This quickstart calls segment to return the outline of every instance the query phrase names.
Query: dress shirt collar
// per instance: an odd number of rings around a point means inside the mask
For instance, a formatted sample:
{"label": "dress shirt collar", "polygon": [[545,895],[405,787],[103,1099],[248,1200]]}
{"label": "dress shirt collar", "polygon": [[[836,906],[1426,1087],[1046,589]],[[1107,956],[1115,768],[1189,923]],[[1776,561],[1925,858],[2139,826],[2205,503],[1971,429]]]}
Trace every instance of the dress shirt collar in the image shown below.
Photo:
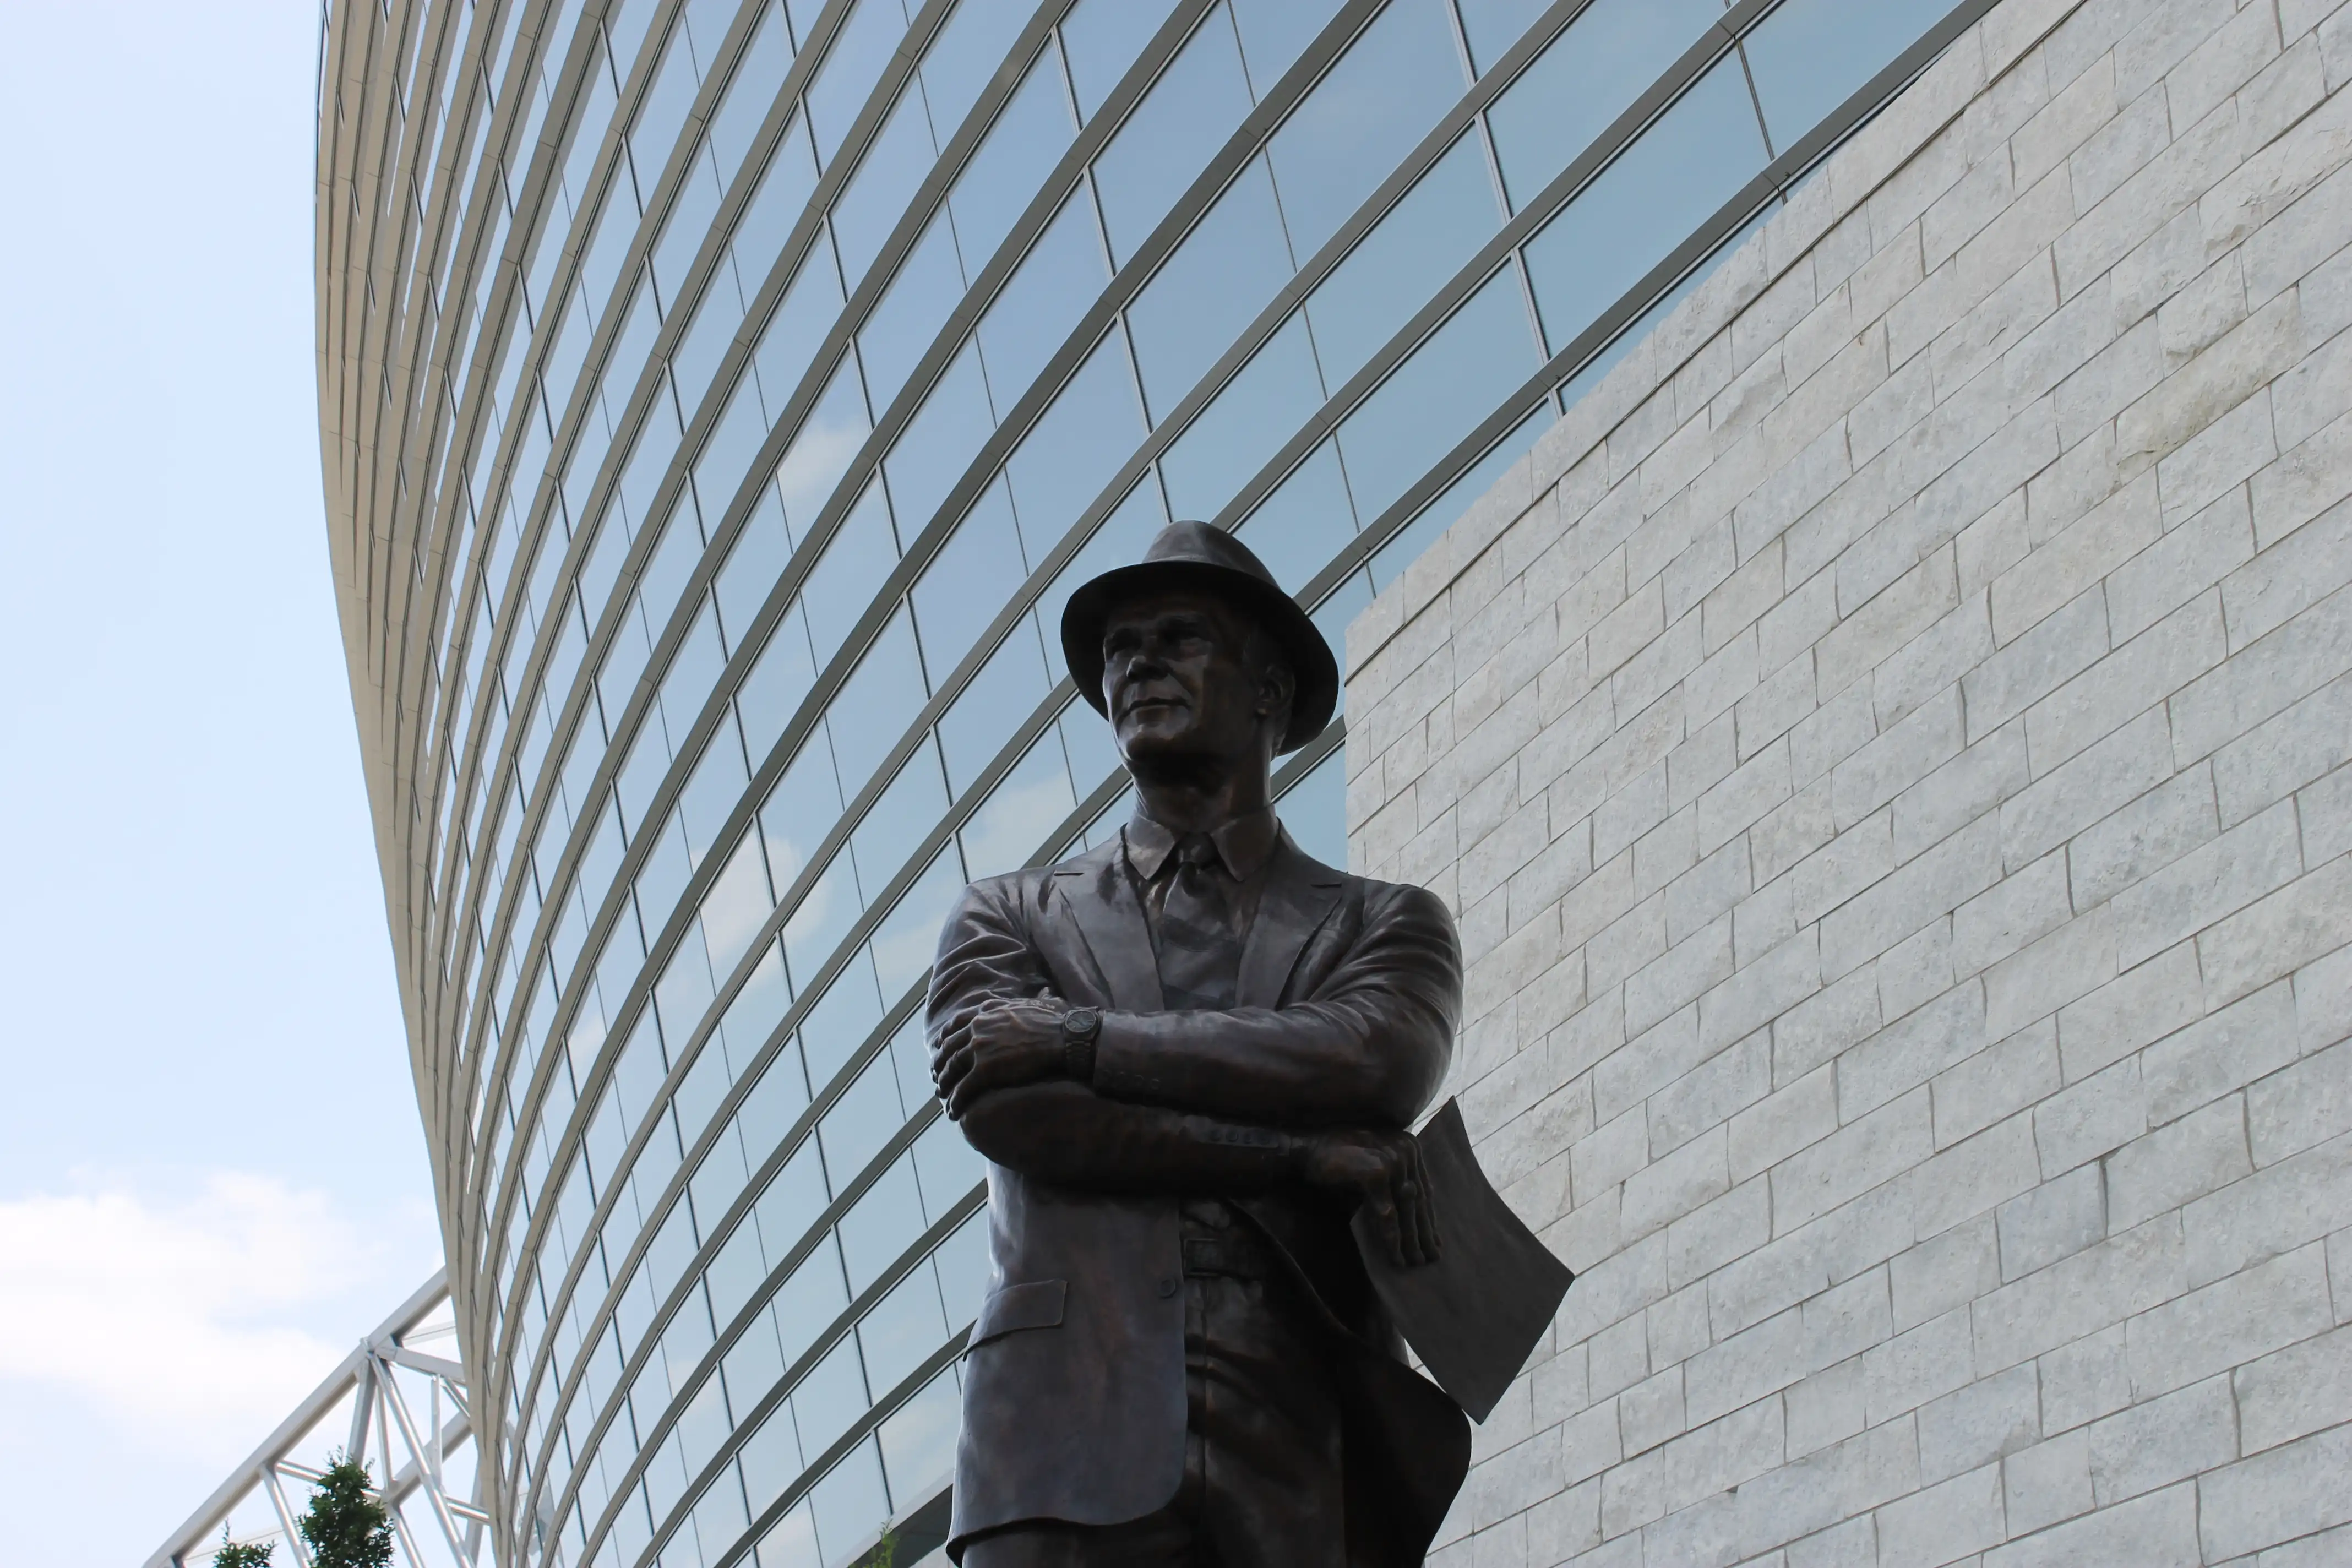
{"label": "dress shirt collar", "polygon": [[[1270,805],[1212,828],[1208,835],[1228,871],[1239,881],[1247,882],[1271,858],[1282,830]],[[1125,851],[1129,863],[1146,883],[1155,879],[1177,845],[1179,835],[1150,817],[1139,805],[1124,830]]]}

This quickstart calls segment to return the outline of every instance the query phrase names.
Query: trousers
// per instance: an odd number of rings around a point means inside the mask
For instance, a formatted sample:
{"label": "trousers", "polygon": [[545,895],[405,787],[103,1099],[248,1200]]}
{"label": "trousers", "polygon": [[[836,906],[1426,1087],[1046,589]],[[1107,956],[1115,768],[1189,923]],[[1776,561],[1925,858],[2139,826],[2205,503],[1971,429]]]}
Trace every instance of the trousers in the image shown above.
{"label": "trousers", "polygon": [[1171,1501],[1143,1518],[1108,1527],[1039,1521],[1017,1525],[968,1542],[962,1568],[1346,1568],[1339,1412],[1324,1347],[1282,1283],[1233,1273],[1192,1271],[1198,1262],[1218,1268],[1215,1246],[1187,1240],[1186,1294],[1187,1444],[1182,1480]]}

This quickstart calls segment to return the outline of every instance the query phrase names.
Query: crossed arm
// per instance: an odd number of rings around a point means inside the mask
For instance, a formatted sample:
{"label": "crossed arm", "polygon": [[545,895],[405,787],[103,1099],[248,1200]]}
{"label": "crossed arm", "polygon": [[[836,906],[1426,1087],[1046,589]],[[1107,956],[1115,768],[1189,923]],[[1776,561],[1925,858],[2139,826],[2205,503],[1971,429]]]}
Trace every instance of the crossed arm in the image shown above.
{"label": "crossed arm", "polygon": [[1292,1181],[1356,1194],[1371,1206],[1400,1263],[1425,1261],[1438,1247],[1416,1146],[1403,1131],[1433,1096],[1449,1060],[1460,992],[1458,949],[1442,905],[1419,889],[1401,889],[1391,903],[1370,912],[1363,931],[1308,1003],[1288,1008],[1105,1016],[1089,1082],[1068,1077],[1059,1026],[1066,1005],[1054,992],[1017,911],[1004,905],[1000,886],[970,890],[949,922],[934,973],[929,1018],[934,1072],[943,1100],[976,1150],[1008,1168],[1086,1190],[1244,1196]]}

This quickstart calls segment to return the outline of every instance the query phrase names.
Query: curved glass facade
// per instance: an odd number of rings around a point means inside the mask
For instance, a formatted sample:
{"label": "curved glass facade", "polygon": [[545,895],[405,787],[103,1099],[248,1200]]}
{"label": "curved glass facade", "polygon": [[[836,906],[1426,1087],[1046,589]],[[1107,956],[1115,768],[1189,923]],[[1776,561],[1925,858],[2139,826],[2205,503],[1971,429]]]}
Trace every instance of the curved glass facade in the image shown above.
{"label": "curved glass facade", "polygon": [[[979,1163],[931,1104],[917,1010],[939,921],[964,881],[1068,851],[1123,812],[1108,737],[1055,670],[1053,629],[1068,589],[1180,516],[1236,527],[1339,641],[1344,624],[1673,299],[1978,7],[1901,0],[392,0],[333,11],[322,47],[319,221],[321,419],[338,589],[500,1562],[608,1567],[839,1564],[940,1497],[953,1447],[960,1340],[982,1289]],[[1318,856],[1344,859],[1338,726],[1282,772],[1291,829]]]}

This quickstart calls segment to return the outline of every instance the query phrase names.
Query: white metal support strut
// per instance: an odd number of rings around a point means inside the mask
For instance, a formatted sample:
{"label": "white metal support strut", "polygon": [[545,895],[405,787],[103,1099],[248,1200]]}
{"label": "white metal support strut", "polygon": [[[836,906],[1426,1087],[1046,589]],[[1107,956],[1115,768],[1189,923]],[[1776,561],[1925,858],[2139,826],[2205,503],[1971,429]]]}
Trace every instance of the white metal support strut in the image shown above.
{"label": "white metal support strut", "polygon": [[[332,1447],[365,1462],[392,1516],[400,1568],[477,1568],[488,1514],[478,1496],[458,1497],[449,1490],[453,1458],[470,1456],[474,1435],[463,1362],[441,1351],[454,1331],[445,1275],[437,1274],[362,1341],[147,1562],[144,1568],[194,1568],[208,1560],[226,1527],[246,1540],[284,1542],[290,1550],[291,1568],[313,1568],[297,1526],[310,1488],[323,1477],[320,1466]],[[447,1555],[422,1553],[405,1506],[421,1498]],[[480,1467],[468,1463],[456,1468],[471,1494],[488,1479]],[[419,1426],[402,1380],[412,1379],[428,1419]]]}

